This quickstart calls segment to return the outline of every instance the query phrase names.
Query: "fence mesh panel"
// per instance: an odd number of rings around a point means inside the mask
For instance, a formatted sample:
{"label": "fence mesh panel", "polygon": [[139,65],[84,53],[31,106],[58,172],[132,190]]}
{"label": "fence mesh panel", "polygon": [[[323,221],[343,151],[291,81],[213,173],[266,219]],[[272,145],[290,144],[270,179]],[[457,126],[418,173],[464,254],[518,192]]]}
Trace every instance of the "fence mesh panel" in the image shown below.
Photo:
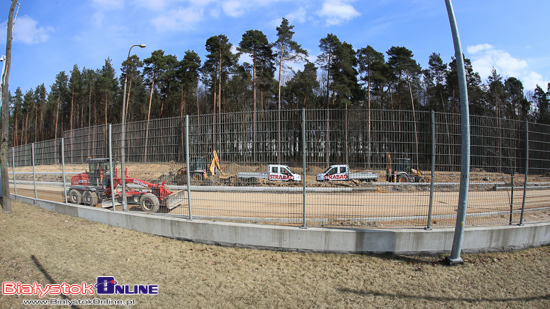
{"label": "fence mesh panel", "polygon": [[[341,110],[328,109],[306,110],[304,120],[301,110],[267,111],[197,115],[189,116],[189,126],[186,133],[185,118],[179,117],[135,122],[126,124],[125,161],[129,177],[164,185],[172,192],[187,190],[187,172],[190,179],[192,217],[220,220],[315,226],[355,226],[366,227],[399,226],[451,226],[455,224],[460,180],[461,148],[460,114],[434,113],[424,111],[372,110],[351,108]],[[507,119],[470,116],[471,164],[467,218],[466,223],[471,226],[515,224],[548,221],[550,212],[550,126]],[[34,159],[31,145],[14,147],[10,166],[17,182],[34,180],[30,167],[35,164],[40,183],[38,191],[54,190],[51,185],[42,188],[43,183],[61,183],[61,138],[34,144]],[[68,183],[74,174],[88,170],[87,158],[107,158],[109,154],[109,125],[102,125],[64,132],[64,156],[67,172],[65,179]],[[121,162],[121,125],[111,125],[113,160]],[[332,165],[339,165],[347,171],[337,180],[315,179]],[[183,205],[171,210],[161,208],[160,212],[172,216],[190,217],[186,196],[179,196]],[[190,166],[186,166],[186,135],[188,135]],[[434,164],[433,195],[430,199],[432,164]],[[305,202],[302,180],[305,174],[306,181]],[[130,210],[140,211],[138,206],[131,205]],[[220,160],[217,166],[214,151]],[[306,169],[302,168],[305,155]],[[432,146],[435,150],[432,163]]]}

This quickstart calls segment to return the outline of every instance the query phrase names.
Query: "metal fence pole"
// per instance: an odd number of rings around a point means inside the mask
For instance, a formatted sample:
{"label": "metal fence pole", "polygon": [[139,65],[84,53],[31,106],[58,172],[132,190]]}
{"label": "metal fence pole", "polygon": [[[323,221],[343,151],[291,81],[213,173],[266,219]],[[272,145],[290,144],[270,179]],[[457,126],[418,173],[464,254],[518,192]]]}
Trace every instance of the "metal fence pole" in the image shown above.
{"label": "metal fence pole", "polygon": [[64,138],[62,138],[61,141],[62,162],[62,170],[63,186],[63,190],[64,194],[65,204],[68,204],[67,192],[66,185],[65,169],[64,150]]}
{"label": "metal fence pole", "polygon": [[514,191],[514,184],[515,170],[513,170],[511,174],[511,187],[510,206],[510,212],[509,221],[509,225],[512,225],[513,215],[513,209]]}
{"label": "metal fence pole", "polygon": [[303,213],[302,224],[301,228],[307,228],[306,223],[306,156],[307,158],[306,151],[306,117],[305,108],[303,108],[302,111],[302,146],[303,168],[303,176],[302,180],[303,186]]}
{"label": "metal fence pole", "polygon": [[430,195],[429,204],[428,221],[427,225],[426,230],[431,230],[431,223],[433,207],[434,184],[435,168],[435,157],[436,155],[435,150],[436,152],[435,143],[435,114],[433,110],[431,112],[431,133],[432,137],[431,158],[431,174]]}
{"label": "metal fence pole", "polygon": [[451,254],[446,260],[452,265],[464,263],[460,255],[464,233],[464,228],[467,210],[469,188],[470,168],[470,132],[468,94],[463,54],[461,45],[455,16],[453,8],[450,0],[445,0],[452,33],[455,50],[456,63],[458,75],[460,98],[461,122],[461,172],[460,187],[457,216]]}
{"label": "metal fence pole", "polygon": [[186,166],[187,174],[186,172],[187,182],[188,206],[189,218],[189,220],[193,220],[192,213],[191,197],[190,182],[190,174],[191,172],[189,162],[190,162],[189,149],[189,117],[187,114],[185,117],[185,136],[186,158]]}
{"label": "metal fence pole", "polygon": [[32,152],[32,156],[33,174],[33,180],[34,186],[35,200],[37,200],[37,191],[36,180],[35,163],[35,145],[33,142],[31,145]]}
{"label": "metal fence pole", "polygon": [[526,118],[525,123],[525,173],[524,188],[521,213],[519,226],[523,226],[524,213],[525,209],[526,198],[527,186],[528,179],[529,161],[529,134],[528,125],[528,121]]}
{"label": "metal fence pole", "polygon": [[12,147],[12,153],[13,169],[13,174],[14,190],[16,196],[17,194],[16,177],[15,166],[15,153],[14,148],[16,147]]}
{"label": "metal fence pole", "polygon": [[113,173],[114,169],[113,170],[112,149],[112,126],[110,123],[108,128],[109,134],[108,139],[109,145],[109,155],[110,175],[111,196],[112,207],[112,211],[116,211],[115,196]]}

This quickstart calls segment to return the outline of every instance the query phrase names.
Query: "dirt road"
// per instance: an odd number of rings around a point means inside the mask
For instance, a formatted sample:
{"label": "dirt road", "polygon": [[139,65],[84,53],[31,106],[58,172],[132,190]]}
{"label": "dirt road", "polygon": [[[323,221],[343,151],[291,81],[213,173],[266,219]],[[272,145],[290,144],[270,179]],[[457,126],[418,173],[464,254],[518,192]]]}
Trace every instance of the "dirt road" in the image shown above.
{"label": "dirt road", "polygon": [[[395,220],[390,224],[405,225],[425,224],[429,209],[430,193],[425,191],[413,192],[387,192],[380,191],[325,193],[308,193],[306,197],[306,214],[308,219],[323,225],[376,225],[382,221]],[[289,193],[245,192],[192,192],[192,210],[194,216],[255,222],[262,221],[292,223],[301,222],[303,211],[303,196],[301,192]],[[485,222],[488,217],[505,222],[509,219],[511,200],[510,191],[475,191],[469,193],[468,204],[468,214],[473,217],[470,222]],[[458,201],[458,192],[434,192],[432,216],[438,224],[453,224],[452,216],[456,214]],[[527,190],[526,209],[548,207],[550,190]],[[38,198],[63,202],[64,198],[61,187],[39,185],[37,188]],[[515,212],[521,210],[524,191],[515,191],[512,207]],[[168,212],[173,215],[188,216],[187,196],[181,206]],[[34,197],[34,188],[29,185],[18,185],[18,194]],[[130,206],[131,211],[142,211],[136,206]],[[160,212],[167,212],[164,208]]]}

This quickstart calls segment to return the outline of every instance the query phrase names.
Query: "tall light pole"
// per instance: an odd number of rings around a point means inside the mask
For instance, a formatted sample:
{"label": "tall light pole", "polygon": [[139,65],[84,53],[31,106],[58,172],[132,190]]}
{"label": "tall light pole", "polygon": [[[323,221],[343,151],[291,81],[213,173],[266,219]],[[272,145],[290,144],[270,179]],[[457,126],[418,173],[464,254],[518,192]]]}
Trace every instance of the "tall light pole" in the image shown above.
{"label": "tall light pole", "polygon": [[[125,140],[126,118],[126,95],[128,75],[129,59],[132,48],[137,46],[141,48],[145,48],[147,46],[144,44],[138,44],[130,47],[126,63],[126,68],[124,86],[122,108],[121,145],[121,168],[122,190],[122,199],[123,211],[128,211],[127,207],[126,184],[125,177],[126,179],[125,166]],[[115,205],[112,206],[115,207]]]}

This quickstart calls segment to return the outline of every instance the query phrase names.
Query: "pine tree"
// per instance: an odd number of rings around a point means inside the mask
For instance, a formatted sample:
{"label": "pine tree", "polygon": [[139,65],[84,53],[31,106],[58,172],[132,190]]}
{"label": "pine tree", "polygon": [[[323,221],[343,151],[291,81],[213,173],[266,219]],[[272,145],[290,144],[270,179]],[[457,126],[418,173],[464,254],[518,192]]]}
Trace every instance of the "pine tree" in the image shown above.
{"label": "pine tree", "polygon": [[383,71],[386,66],[383,53],[377,51],[369,45],[365,48],[358,49],[357,55],[359,67],[359,73],[363,73],[361,80],[365,82],[367,90],[367,107],[368,111],[367,130],[367,153],[368,151],[367,160],[367,166],[371,169],[372,144],[371,127],[371,108],[372,106],[371,101],[373,86],[376,83],[380,83],[384,81]]}
{"label": "pine tree", "polygon": [[293,38],[294,32],[292,30],[295,26],[291,26],[286,18],[283,18],[280,26],[276,28],[277,32],[277,40],[273,45],[277,52],[277,57],[279,66],[278,105],[277,104],[278,112],[278,136],[277,159],[279,164],[281,160],[281,93],[282,73],[285,68],[284,62],[292,62],[301,60],[308,55],[306,50],[302,49],[301,45],[294,41]]}
{"label": "pine tree", "polygon": [[260,30],[248,30],[243,36],[238,48],[239,53],[243,53],[250,54],[253,62],[252,66],[253,70],[252,78],[253,88],[253,138],[252,151],[255,163],[256,162],[257,120],[257,85],[256,83],[258,71],[273,74],[274,70],[274,56],[267,38]]}
{"label": "pine tree", "polygon": [[213,36],[208,39],[205,46],[209,54],[207,54],[207,60],[204,65],[204,70],[212,74],[214,104],[213,105],[213,148],[219,150],[221,146],[221,138],[216,138],[216,132],[220,133],[220,128],[216,129],[216,108],[219,115],[222,111],[222,84],[224,80],[227,80],[229,74],[237,61],[236,55],[231,52],[232,45],[225,35],[219,35],[217,36]]}

